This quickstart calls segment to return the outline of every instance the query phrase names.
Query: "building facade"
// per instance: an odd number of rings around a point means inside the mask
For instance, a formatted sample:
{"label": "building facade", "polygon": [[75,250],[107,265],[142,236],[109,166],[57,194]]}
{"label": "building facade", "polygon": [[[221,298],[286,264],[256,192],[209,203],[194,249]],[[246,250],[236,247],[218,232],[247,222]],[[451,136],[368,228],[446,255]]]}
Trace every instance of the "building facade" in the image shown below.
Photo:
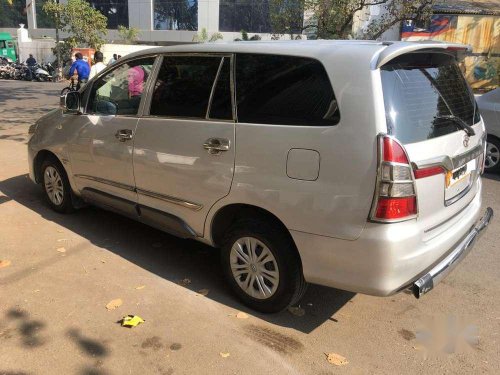
{"label": "building facade", "polygon": [[[246,30],[250,35],[257,34],[263,39],[270,39],[273,35],[271,20],[269,0],[87,0],[92,6],[102,12],[108,19],[108,33],[106,37],[107,41],[114,41],[120,39],[117,30],[119,25],[140,29],[139,42],[171,43],[190,42],[198,31],[206,29],[209,34],[220,32],[225,40],[232,40],[241,36],[241,30]],[[0,7],[0,31],[10,31],[13,35],[21,23],[26,25],[31,38],[55,37],[55,31],[50,20],[44,13],[42,8],[45,1],[52,0],[12,0],[12,4],[3,1]],[[303,22],[303,11],[296,21],[301,26]],[[59,0],[62,4],[68,0]],[[295,2],[291,0],[290,5]]]}

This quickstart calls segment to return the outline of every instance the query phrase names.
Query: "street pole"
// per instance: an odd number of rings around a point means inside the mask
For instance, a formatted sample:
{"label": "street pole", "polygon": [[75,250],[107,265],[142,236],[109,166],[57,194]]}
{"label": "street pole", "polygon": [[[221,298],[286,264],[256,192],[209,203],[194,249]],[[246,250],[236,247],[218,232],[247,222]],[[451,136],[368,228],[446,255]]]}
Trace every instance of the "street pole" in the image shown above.
{"label": "street pole", "polygon": [[[62,72],[61,55],[59,41],[59,34],[60,14],[58,10],[57,17],[55,24],[56,42],[57,66],[57,80],[60,80],[62,77]],[[60,0],[56,0],[57,5],[59,6],[60,2]]]}

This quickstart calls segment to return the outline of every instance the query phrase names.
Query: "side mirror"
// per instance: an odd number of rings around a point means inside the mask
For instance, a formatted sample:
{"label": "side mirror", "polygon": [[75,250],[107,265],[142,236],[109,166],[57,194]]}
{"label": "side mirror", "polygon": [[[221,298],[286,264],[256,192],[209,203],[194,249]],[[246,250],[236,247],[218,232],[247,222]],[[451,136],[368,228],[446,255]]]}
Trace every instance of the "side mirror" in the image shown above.
{"label": "side mirror", "polygon": [[69,112],[75,113],[79,113],[80,108],[81,98],[80,93],[76,91],[71,91],[60,97],[60,103],[62,108]]}

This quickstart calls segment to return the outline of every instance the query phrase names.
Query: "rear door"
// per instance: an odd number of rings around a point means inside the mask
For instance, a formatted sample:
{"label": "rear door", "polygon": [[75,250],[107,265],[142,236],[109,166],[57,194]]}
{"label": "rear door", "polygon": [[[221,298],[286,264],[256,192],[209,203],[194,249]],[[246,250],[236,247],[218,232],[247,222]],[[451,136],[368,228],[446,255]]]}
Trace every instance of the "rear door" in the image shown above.
{"label": "rear door", "polygon": [[382,67],[381,72],[388,132],[404,144],[410,159],[416,169],[437,165],[442,166],[445,172],[417,180],[417,193],[419,209],[419,220],[425,221],[424,226],[430,228],[443,222],[458,213],[472,201],[480,186],[478,181],[482,165],[483,145],[483,127],[472,92],[465,80],[461,71],[453,56],[446,53],[422,52],[401,55]]}
{"label": "rear door", "polygon": [[229,193],[234,171],[235,145],[234,140],[235,124],[233,120],[233,97],[231,81],[232,55],[185,54],[164,56],[153,88],[149,106],[144,117],[139,120],[135,137],[133,163],[138,200],[143,214],[151,209],[174,216],[173,221],[184,223],[196,234],[202,235],[207,212],[214,203]]}

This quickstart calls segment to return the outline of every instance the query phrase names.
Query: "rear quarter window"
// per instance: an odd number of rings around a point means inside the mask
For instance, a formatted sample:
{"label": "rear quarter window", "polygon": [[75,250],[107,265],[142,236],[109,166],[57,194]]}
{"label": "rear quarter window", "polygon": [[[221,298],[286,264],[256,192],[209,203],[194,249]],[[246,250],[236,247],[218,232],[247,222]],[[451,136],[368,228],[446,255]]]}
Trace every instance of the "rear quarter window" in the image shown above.
{"label": "rear quarter window", "polygon": [[474,97],[457,64],[452,56],[441,53],[415,53],[401,56],[382,68],[381,73],[388,132],[405,144],[418,142],[449,134],[463,129],[457,122],[449,117],[456,117],[469,125],[477,123],[480,119]]}
{"label": "rear quarter window", "polygon": [[315,59],[299,57],[257,54],[236,54],[236,93],[238,122],[268,124],[314,126],[326,126],[338,124],[340,117],[339,108],[328,76],[322,64]]}

